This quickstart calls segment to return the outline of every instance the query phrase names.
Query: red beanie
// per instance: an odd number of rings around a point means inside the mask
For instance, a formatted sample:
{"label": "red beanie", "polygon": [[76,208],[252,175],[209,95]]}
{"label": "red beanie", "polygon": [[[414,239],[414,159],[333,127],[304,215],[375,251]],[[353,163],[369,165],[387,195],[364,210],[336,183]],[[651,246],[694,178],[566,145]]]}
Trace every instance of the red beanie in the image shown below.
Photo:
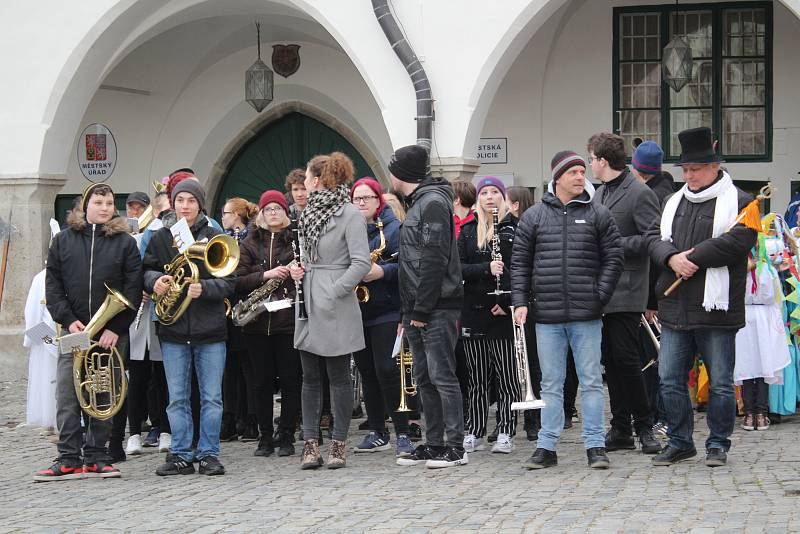
{"label": "red beanie", "polygon": [[375,214],[376,219],[381,213],[385,206],[385,202],[383,198],[382,186],[372,177],[363,177],[355,182],[351,189],[350,195],[352,200],[355,189],[362,185],[366,185],[371,188],[378,198],[379,205]]}
{"label": "red beanie", "polygon": [[172,199],[172,193],[177,184],[185,180],[196,176],[192,173],[184,171],[179,171],[170,175],[167,185],[167,192],[168,198]]}
{"label": "red beanie", "polygon": [[268,190],[261,194],[259,202],[259,209],[263,209],[267,204],[272,203],[276,203],[280,205],[286,213],[288,215],[289,208],[288,203],[284,194],[276,190]]}

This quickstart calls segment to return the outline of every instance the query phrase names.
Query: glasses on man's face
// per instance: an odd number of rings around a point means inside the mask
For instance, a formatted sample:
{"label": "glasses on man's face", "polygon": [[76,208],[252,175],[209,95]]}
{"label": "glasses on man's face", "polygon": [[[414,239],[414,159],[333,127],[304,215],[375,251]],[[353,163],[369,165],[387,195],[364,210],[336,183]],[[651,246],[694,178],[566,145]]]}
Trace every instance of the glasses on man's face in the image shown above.
{"label": "glasses on man's face", "polygon": [[277,214],[283,211],[284,210],[280,207],[267,207],[263,208],[263,211],[270,214]]}
{"label": "glasses on man's face", "polygon": [[370,200],[377,199],[378,197],[374,195],[368,195],[370,196],[365,196],[353,197],[353,203],[357,204],[366,203]]}
{"label": "glasses on man's face", "polygon": [[598,161],[599,162],[602,158],[590,154],[587,158],[587,162],[590,164],[594,162],[594,161]]}

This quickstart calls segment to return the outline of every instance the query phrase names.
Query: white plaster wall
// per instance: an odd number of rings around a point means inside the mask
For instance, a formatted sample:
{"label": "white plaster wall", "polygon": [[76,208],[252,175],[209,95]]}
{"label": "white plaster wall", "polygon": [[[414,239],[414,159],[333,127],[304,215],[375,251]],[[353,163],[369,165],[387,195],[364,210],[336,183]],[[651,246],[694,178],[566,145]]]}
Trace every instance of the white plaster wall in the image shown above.
{"label": "white plaster wall", "polygon": [[[517,59],[497,92],[483,129],[482,137],[508,136],[509,163],[505,165],[483,165],[478,173],[513,172],[518,182],[541,190],[542,181],[548,179],[550,158],[558,150],[571,149],[585,154],[585,142],[593,132],[612,129],[612,8],[618,6],[664,3],[645,0],[630,1],[574,0],[563,8],[537,33]],[[800,20],[782,3],[774,2],[773,83],[773,161],[768,163],[727,163],[734,178],[758,180],[772,179],[778,189],[772,203],[773,210],[784,210],[789,200],[791,180],[799,179],[800,164],[796,156],[800,151],[800,108],[797,104],[797,89],[800,85],[800,61],[796,52],[800,47]],[[680,170],[669,167],[674,176],[680,178]]]}

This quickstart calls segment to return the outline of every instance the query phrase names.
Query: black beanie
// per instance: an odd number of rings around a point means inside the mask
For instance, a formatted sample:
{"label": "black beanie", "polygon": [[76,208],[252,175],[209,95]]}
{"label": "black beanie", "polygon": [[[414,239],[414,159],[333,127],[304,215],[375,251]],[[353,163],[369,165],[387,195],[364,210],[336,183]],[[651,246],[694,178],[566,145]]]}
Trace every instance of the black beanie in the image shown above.
{"label": "black beanie", "polygon": [[556,153],[551,162],[552,177],[554,182],[558,180],[569,168],[576,166],[588,167],[585,160],[579,155],[573,151],[566,150]]}
{"label": "black beanie", "polygon": [[409,145],[396,150],[392,156],[388,165],[388,168],[392,175],[404,182],[413,183],[419,183],[429,174],[428,153],[424,148],[418,145]]}
{"label": "black beanie", "polygon": [[185,179],[177,184],[173,190],[171,199],[173,207],[175,204],[175,199],[180,192],[187,192],[193,195],[197,200],[199,205],[200,211],[203,211],[205,207],[205,191],[199,182],[193,179]]}

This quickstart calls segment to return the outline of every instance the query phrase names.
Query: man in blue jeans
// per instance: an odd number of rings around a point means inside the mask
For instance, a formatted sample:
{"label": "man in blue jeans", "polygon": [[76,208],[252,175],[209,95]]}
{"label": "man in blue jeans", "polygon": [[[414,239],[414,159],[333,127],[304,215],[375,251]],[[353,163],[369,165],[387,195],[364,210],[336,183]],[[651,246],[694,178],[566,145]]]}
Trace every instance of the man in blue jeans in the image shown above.
{"label": "man in blue jeans", "polygon": [[[187,296],[193,300],[177,321],[170,325],[158,324],[158,330],[169,393],[167,412],[172,432],[169,460],[157,469],[156,473],[161,476],[194,473],[193,460],[199,460],[199,473],[209,475],[222,475],[226,471],[219,461],[222,406],[221,384],[225,365],[227,329],[225,298],[232,297],[234,290],[233,278],[213,278],[201,261],[193,260],[199,271],[199,282],[188,285]],[[172,191],[172,202],[177,218],[186,220],[196,241],[212,238],[220,232],[211,226],[208,219],[202,212],[205,202],[205,192],[197,180],[183,180]],[[162,296],[167,290],[173,278],[163,273],[163,266],[169,263],[177,253],[170,229],[165,227],[154,233],[147,247],[144,259],[144,285],[147,290]],[[196,370],[200,394],[200,436],[196,452],[192,451],[193,423],[191,409],[191,379],[192,361]]]}
{"label": "man in blue jeans", "polygon": [[[732,226],[738,214],[753,198],[735,186],[729,174],[721,168],[709,128],[695,128],[678,133],[682,151],[680,163],[686,184],[665,202],[660,225],[647,234],[652,262],[664,268],[656,284],[662,330],[659,370],[662,396],[666,413],[668,444],[653,460],[653,465],[669,465],[692,458],[697,454],[692,437],[694,422],[687,380],[695,356],[699,351],[709,375],[709,398],[707,418],[710,433],[706,443],[706,466],[725,466],[736,415],[736,404],[733,383],[736,332],[745,324],[745,297],[747,254],[756,241],[756,232],[740,224]],[[677,277],[682,279],[680,285],[665,295]]]}
{"label": "man in blue jeans", "polygon": [[542,380],[541,396],[544,401],[537,447],[524,467],[538,469],[557,465],[556,446],[564,425],[563,394],[568,346],[572,349],[581,390],[582,432],[589,467],[604,469],[610,467],[605,447],[604,399],[601,369],[602,311],[611,298],[622,271],[624,258],[620,235],[610,211],[605,206],[591,202],[594,189],[585,179],[586,162],[573,151],[561,151],[551,161],[552,179],[541,202],[526,211],[520,220],[514,242],[511,264],[512,303],[515,307],[514,320],[523,325],[530,315],[535,325]]}

